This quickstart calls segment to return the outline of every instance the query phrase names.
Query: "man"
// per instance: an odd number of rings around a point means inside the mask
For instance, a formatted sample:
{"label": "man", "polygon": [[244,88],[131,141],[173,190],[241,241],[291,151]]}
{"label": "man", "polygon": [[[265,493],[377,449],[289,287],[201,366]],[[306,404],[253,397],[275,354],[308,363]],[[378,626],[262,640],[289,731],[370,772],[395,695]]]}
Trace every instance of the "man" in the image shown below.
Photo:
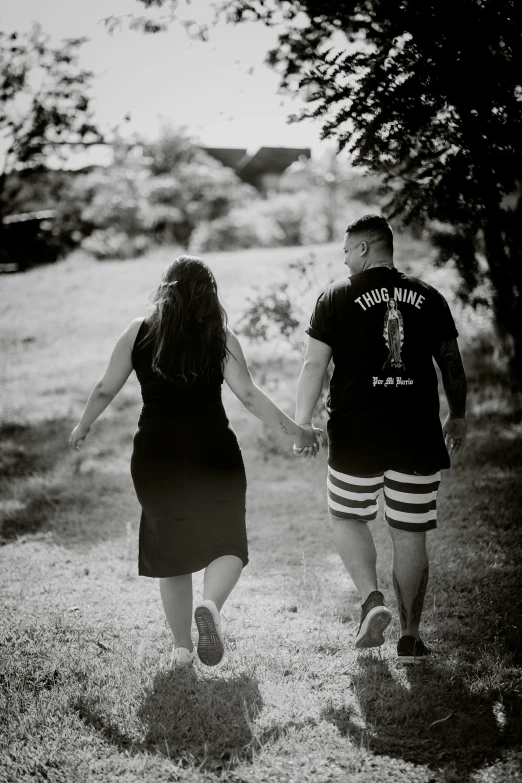
{"label": "man", "polygon": [[[429,571],[425,532],[436,527],[436,497],[442,468],[450,467],[448,451],[452,454],[464,448],[466,435],[465,411],[466,379],[456,339],[458,334],[447,303],[438,290],[396,269],[393,260],[393,232],[387,221],[379,215],[366,215],[347,226],[343,249],[351,277],[329,285],[317,301],[308,330],[309,342],[297,390],[296,422],[310,425],[328,364],[333,357],[334,368],[328,398],[328,504],[337,550],[362,599],[361,620],[355,643],[357,649],[375,647],[384,643],[384,631],[392,618],[377,584],[375,544],[366,522],[376,518],[378,494],[384,488],[384,507],[393,547],[393,581],[399,609],[401,632],[397,650],[401,664],[419,663],[431,652],[418,636]],[[441,428],[439,416],[438,384],[433,357],[439,365],[450,412]],[[293,450],[303,456],[314,456],[310,450]]]}

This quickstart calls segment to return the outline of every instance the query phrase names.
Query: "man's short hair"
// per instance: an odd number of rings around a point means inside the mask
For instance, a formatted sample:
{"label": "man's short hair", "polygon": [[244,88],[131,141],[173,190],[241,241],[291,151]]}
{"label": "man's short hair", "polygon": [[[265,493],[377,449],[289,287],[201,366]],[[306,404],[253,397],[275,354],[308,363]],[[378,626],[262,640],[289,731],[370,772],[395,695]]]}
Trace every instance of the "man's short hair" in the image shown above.
{"label": "man's short hair", "polygon": [[345,232],[352,236],[359,236],[364,235],[370,238],[378,238],[382,240],[386,248],[389,252],[393,253],[393,232],[388,222],[383,216],[375,214],[369,214],[355,220],[348,225]]}

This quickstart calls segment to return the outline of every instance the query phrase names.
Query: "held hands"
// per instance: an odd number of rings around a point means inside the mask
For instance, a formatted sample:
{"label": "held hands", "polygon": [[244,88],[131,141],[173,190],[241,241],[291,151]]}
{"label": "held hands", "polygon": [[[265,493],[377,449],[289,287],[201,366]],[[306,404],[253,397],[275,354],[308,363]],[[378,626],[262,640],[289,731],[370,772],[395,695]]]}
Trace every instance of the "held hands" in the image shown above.
{"label": "held hands", "polygon": [[295,439],[293,450],[294,455],[307,458],[310,457],[315,458],[320,449],[323,448],[322,433],[322,429],[316,427],[311,424],[309,425],[299,425],[299,432]]}
{"label": "held hands", "polygon": [[447,450],[448,450],[449,454],[453,454],[464,449],[466,444],[466,423],[465,418],[459,418],[453,417],[449,413],[445,420],[442,428]]}
{"label": "held hands", "polygon": [[90,428],[83,428],[79,423],[73,430],[69,437],[69,441],[70,445],[78,451],[80,450],[80,444],[84,441],[90,430]]}

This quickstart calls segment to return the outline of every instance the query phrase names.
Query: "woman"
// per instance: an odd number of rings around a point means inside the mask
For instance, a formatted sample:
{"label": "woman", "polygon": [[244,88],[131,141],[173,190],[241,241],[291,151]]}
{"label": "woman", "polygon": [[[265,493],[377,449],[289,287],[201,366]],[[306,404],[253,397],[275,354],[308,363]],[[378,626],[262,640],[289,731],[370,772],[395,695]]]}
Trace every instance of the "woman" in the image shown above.
{"label": "woman", "polygon": [[305,456],[313,456],[320,447],[320,430],[299,426],[253,383],[238,339],[227,326],[227,318],[218,298],[216,281],[209,267],[197,257],[180,256],[169,265],[153,298],[150,316],[133,320],[117,342],[104,376],[93,388],[82,417],[70,436],[70,444],[78,450],[92,424],[120,391],[134,368],[141,386],[143,405],[133,443],[131,474],[142,510],[139,537],[139,574],[159,578],[163,607],[174,637],[172,666],[191,665],[195,656],[191,636],[192,610],[192,573],[205,568],[203,602],[196,607],[194,615],[199,635],[197,653],[203,663],[214,666],[223,658],[220,611],[248,561],[245,515],[246,478],[240,448],[222,405],[221,390],[223,379],[250,412],[271,426],[291,437]]}

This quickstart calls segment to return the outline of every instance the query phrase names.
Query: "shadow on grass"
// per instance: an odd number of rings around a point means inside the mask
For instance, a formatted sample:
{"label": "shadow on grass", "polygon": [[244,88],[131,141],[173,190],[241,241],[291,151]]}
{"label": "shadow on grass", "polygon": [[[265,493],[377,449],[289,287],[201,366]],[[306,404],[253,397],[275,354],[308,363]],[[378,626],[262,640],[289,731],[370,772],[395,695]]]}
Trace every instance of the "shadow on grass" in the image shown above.
{"label": "shadow on grass", "polygon": [[60,501],[59,481],[53,474],[68,449],[67,436],[71,428],[69,419],[65,418],[47,420],[33,425],[4,422],[0,427],[0,540],[4,543],[20,536],[38,532],[46,518],[53,514]]}
{"label": "shadow on grass", "polygon": [[[0,425],[0,544],[5,544],[21,537],[33,535],[45,530],[52,530],[55,540],[65,545],[120,536],[125,532],[125,509],[128,508],[139,518],[132,490],[127,459],[122,460],[122,454],[131,456],[132,422],[127,422],[124,416],[121,425],[111,427],[79,453],[71,450],[68,440],[74,421],[66,416],[28,425],[6,422]],[[119,462],[114,469],[115,458]]]}
{"label": "shadow on grass", "polygon": [[327,709],[322,717],[334,723],[342,734],[350,736],[373,753],[403,760],[414,764],[427,765],[435,771],[445,770],[445,780],[471,781],[473,773],[486,764],[501,758],[506,751],[522,748],[520,725],[522,717],[522,698],[511,690],[501,689],[487,693],[473,693],[466,682],[455,670],[450,662],[429,661],[419,670],[407,671],[408,684],[402,683],[392,676],[385,661],[372,656],[362,657],[352,680],[366,728],[362,729],[351,708]]}
{"label": "shadow on grass", "polygon": [[429,589],[437,600],[428,617],[435,632],[434,657],[421,667],[406,670],[406,681],[393,675],[385,661],[373,653],[360,658],[353,682],[366,728],[362,729],[350,708],[325,710],[324,717],[373,752],[443,771],[445,781],[472,781],[472,775],[485,765],[508,758],[511,751],[522,752],[522,690],[520,686],[522,597],[519,586],[522,580],[520,509],[522,505],[522,444],[500,427],[474,431],[474,446],[464,453],[446,478],[441,513],[441,527],[430,543],[433,579]]}
{"label": "shadow on grass", "polygon": [[157,753],[179,763],[184,763],[214,772],[226,771],[252,758],[255,739],[252,730],[253,723],[262,708],[262,702],[256,679],[246,674],[228,679],[200,679],[194,670],[158,672],[150,690],[146,693],[137,715],[143,729],[142,738],[137,741],[120,730],[113,721],[102,713],[99,702],[93,703],[84,698],[76,702],[75,709],[85,723],[101,733],[108,742],[133,753]]}
{"label": "shadow on grass", "polygon": [[[519,587],[522,580],[522,528],[520,524],[522,503],[522,442],[499,428],[478,433],[473,448],[450,474],[450,483],[444,514],[448,521],[440,532],[441,541],[437,545],[434,561],[434,574],[438,608],[434,618],[439,637],[449,651],[458,651],[463,662],[476,659],[478,649],[487,650],[516,666],[522,665],[522,646],[520,642],[522,627],[522,594]],[[457,509],[458,519],[456,525],[451,522],[451,509]]]}
{"label": "shadow on grass", "polygon": [[8,479],[14,479],[33,476],[40,473],[46,473],[54,467],[60,455],[68,449],[67,438],[69,431],[70,418],[59,418],[44,421],[37,424],[29,425],[7,422],[0,424],[0,477]]}

